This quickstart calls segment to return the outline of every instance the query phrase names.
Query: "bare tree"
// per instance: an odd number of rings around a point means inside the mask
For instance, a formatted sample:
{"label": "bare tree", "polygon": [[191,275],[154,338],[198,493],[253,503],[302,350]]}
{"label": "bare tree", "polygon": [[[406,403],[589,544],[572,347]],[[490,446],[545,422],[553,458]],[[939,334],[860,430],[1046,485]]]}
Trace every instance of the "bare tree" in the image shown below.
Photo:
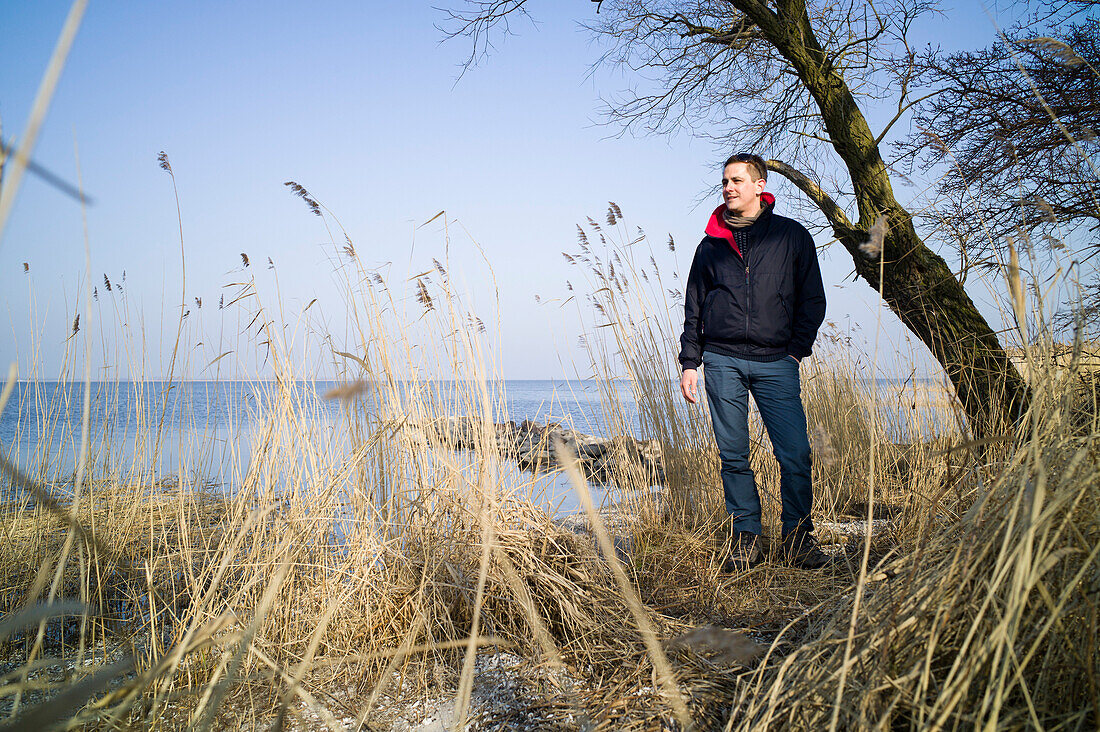
{"label": "bare tree", "polygon": [[[897,199],[880,147],[891,127],[922,99],[911,96],[919,68],[906,37],[915,18],[934,10],[932,2],[842,0],[812,6],[803,0],[605,0],[587,26],[609,45],[603,60],[635,71],[639,89],[609,103],[608,118],[629,128],[662,133],[684,124],[707,132],[726,149],[765,151],[773,156],[768,167],[790,180],[811,200],[853,260],[856,274],[881,293],[895,314],[928,348],[945,369],[975,432],[999,431],[1019,418],[1029,393],[992,330],[944,259],[927,246],[914,228],[913,216]],[[452,33],[468,35],[484,49],[488,31],[504,17],[526,9],[526,0],[469,3],[450,13]],[[896,99],[897,114],[882,130],[872,131],[858,101]],[[838,158],[844,176],[832,186],[813,173]],[[867,246],[873,227],[882,232],[881,246]]]}
{"label": "bare tree", "polygon": [[1033,23],[1017,29],[986,50],[948,54],[930,52],[918,61],[922,83],[937,89],[938,94],[914,114],[912,134],[897,147],[903,155],[923,168],[943,171],[938,188],[942,203],[927,214],[968,245],[966,254],[976,266],[997,261],[992,255],[1012,236],[1027,246],[1056,253],[1063,261],[1075,263],[1086,275],[1086,311],[1095,325],[1098,306],[1093,257],[1100,253],[1100,175],[1095,164],[1100,142],[1100,19],[1086,17],[1082,22],[1052,27],[1049,36]]}

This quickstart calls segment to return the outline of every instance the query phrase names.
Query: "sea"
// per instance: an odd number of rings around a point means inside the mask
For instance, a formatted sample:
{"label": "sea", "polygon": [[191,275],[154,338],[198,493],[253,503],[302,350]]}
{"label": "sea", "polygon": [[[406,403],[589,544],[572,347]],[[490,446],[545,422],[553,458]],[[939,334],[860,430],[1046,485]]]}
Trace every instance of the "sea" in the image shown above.
{"label": "sea", "polygon": [[[225,490],[232,490],[232,476],[247,470],[248,449],[275,402],[276,384],[259,381],[105,382],[90,382],[88,449],[94,477],[154,472],[158,477],[180,476]],[[0,415],[0,454],[36,479],[59,486],[71,484],[82,442],[85,386],[83,382],[19,381]],[[644,439],[632,383],[623,380],[509,380],[488,385],[494,422],[554,422],[590,435],[607,437],[624,430]],[[375,415],[381,407],[391,416],[396,412],[393,400],[381,400],[374,389],[361,389],[352,399],[333,394],[348,385],[330,381],[296,382],[296,406],[333,450],[352,449],[346,435],[347,409],[358,409]],[[579,500],[563,475],[522,475],[519,483],[529,482],[549,509],[568,511],[577,509]],[[438,404],[435,414],[457,413],[452,405],[470,393],[469,385],[440,381],[420,383],[417,401]],[[884,418],[894,426],[894,439],[905,440],[913,437],[902,433],[907,423],[902,405],[883,399]],[[881,394],[897,393],[900,384],[883,378],[878,385]],[[603,500],[610,498],[604,486],[593,486],[593,495]],[[694,409],[676,398],[677,410]],[[669,384],[675,396],[679,385]]]}
{"label": "sea", "polygon": [[[160,478],[185,474],[190,479],[231,491],[232,476],[247,471],[248,448],[276,402],[277,385],[269,381],[98,382],[88,384],[88,456],[94,474],[119,475],[154,472]],[[71,482],[82,445],[85,386],[83,382],[19,381],[0,415],[0,453],[25,473],[56,486]],[[550,422],[591,435],[607,436],[624,428],[612,428],[603,406],[609,388],[618,404],[618,422],[635,435],[639,434],[637,404],[629,382],[568,380],[511,380],[487,385],[494,422]],[[295,383],[295,408],[311,422],[311,434],[322,435],[331,449],[352,449],[346,437],[347,408],[376,414],[381,407],[392,417],[396,406],[390,399],[383,408],[374,389],[363,389],[352,399],[337,394],[346,384],[329,381]],[[470,385],[440,381],[427,383],[428,393],[419,392],[418,402],[438,405],[433,414],[456,414],[455,402],[469,403]],[[565,499],[567,509],[576,508],[572,489],[562,475],[524,476],[546,503],[556,504]]]}

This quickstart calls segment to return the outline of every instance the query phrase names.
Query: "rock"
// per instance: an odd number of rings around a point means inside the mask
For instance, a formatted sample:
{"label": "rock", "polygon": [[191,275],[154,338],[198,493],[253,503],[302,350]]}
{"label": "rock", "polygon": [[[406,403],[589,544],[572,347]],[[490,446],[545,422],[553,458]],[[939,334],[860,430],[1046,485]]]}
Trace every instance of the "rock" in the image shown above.
{"label": "rock", "polygon": [[[522,469],[534,471],[547,470],[562,463],[566,455],[575,456],[584,475],[593,482],[607,484],[615,482],[617,476],[631,464],[651,473],[656,484],[664,481],[662,450],[659,440],[640,440],[628,435],[605,438],[566,428],[559,423],[540,423],[525,419],[518,423],[512,421],[494,424],[494,435],[504,456],[515,460]],[[423,423],[405,423],[403,428],[421,433],[429,443],[448,449],[459,450],[476,449],[483,425],[474,418],[453,416],[430,420]],[[559,444],[564,452],[559,456]]]}
{"label": "rock", "polygon": [[[846,544],[853,538],[865,537],[867,529],[867,520],[856,520],[844,522],[832,522],[815,520],[815,536],[822,545]],[[891,528],[892,523],[891,519],[873,519],[871,526],[872,536],[879,534]]]}

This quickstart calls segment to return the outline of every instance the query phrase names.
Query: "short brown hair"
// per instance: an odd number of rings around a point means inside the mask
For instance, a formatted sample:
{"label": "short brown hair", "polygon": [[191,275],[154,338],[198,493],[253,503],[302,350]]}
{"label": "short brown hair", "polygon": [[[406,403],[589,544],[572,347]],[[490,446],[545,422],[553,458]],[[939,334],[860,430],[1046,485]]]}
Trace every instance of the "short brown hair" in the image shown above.
{"label": "short brown hair", "polygon": [[723,165],[723,170],[732,163],[743,163],[747,165],[754,180],[761,179],[767,180],[767,167],[764,159],[757,155],[749,153],[738,153],[729,157]]}

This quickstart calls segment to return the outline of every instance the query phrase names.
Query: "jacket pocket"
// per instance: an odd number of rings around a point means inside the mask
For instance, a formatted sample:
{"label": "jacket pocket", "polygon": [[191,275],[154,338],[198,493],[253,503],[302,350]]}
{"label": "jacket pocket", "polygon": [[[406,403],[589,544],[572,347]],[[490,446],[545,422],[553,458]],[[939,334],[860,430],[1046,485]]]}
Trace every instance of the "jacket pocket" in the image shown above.
{"label": "jacket pocket", "polygon": [[703,313],[703,332],[705,337],[711,340],[732,341],[743,341],[745,334],[745,317],[743,307],[730,292],[722,288],[718,288],[708,293]]}
{"label": "jacket pocket", "polygon": [[753,313],[751,340],[763,346],[774,348],[783,348],[789,343],[793,330],[792,308],[784,293],[785,276],[781,273],[761,273],[754,282],[753,295],[756,306]]}
{"label": "jacket pocket", "polygon": [[712,303],[717,290],[710,290],[705,295],[700,314],[700,318],[705,328]]}

